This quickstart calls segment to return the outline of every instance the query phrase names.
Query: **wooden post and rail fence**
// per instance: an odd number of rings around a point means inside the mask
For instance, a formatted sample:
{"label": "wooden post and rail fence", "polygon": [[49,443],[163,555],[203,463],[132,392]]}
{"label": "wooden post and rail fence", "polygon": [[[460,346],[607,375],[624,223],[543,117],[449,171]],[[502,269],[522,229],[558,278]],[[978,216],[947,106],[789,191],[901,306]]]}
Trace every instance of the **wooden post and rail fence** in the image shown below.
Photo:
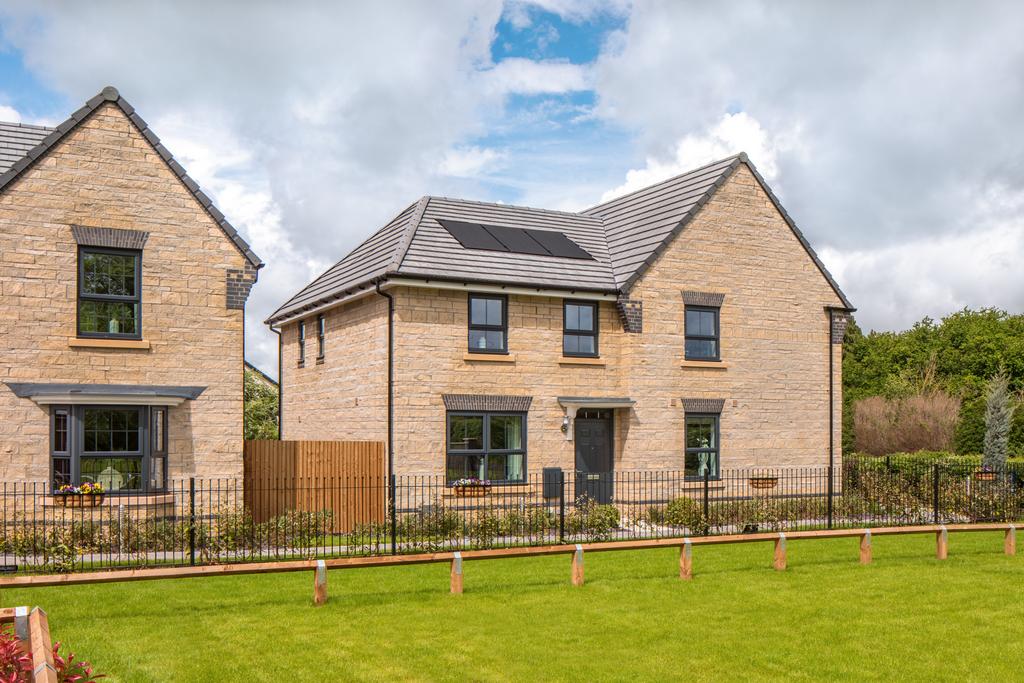
{"label": "wooden post and rail fence", "polygon": [[859,538],[859,560],[862,565],[873,562],[872,539],[877,536],[927,534],[935,535],[937,560],[947,560],[949,551],[949,534],[953,532],[1004,532],[1003,552],[1008,556],[1016,555],[1016,525],[1012,523],[983,523],[802,531],[634,540],[446,552],[402,555],[354,557],[327,559],[120,570],[89,573],[0,577],[0,588],[75,585],[214,576],[314,571],[314,604],[321,605],[327,601],[327,570],[437,563],[451,563],[449,591],[455,594],[463,593],[465,561],[563,555],[571,559],[570,579],[573,586],[583,586],[585,580],[584,553],[665,548],[679,548],[679,554],[679,579],[691,580],[693,576],[693,546],[772,542],[774,570],[783,571],[788,567],[787,540]]}

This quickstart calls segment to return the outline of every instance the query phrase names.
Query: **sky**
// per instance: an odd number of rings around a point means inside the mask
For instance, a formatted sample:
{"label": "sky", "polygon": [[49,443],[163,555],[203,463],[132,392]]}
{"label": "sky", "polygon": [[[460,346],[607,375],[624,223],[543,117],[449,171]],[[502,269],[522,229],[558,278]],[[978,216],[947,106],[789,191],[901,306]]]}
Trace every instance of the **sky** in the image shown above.
{"label": "sky", "polygon": [[276,337],[261,323],[275,308],[418,197],[428,193],[573,211],[739,151],[748,153],[856,307],[864,329],[896,330],[964,308],[994,306],[1020,314],[1024,303],[1024,132],[1024,2],[841,2],[736,0],[728,3],[534,0],[323,2],[68,2],[0,0],[0,120],[57,124],[107,84],[117,86],[266,263],[247,306],[247,357],[276,376]]}

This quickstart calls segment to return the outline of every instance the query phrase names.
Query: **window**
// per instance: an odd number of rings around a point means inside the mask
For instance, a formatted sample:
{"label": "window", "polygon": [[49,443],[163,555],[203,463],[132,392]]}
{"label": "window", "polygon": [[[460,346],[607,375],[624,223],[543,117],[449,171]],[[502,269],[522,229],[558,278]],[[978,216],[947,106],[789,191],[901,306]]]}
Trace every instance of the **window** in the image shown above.
{"label": "window", "polygon": [[710,307],[685,306],[685,358],[689,360],[701,360],[716,361],[720,360],[719,349],[719,309]]}
{"label": "window", "polygon": [[720,473],[719,466],[719,415],[691,415],[687,414],[685,418],[685,447],[684,466],[686,478],[704,479],[706,473],[709,478],[717,479]]}
{"label": "window", "polygon": [[79,247],[78,309],[78,335],[84,337],[121,338],[141,338],[141,251]]}
{"label": "window", "polygon": [[469,294],[469,308],[468,350],[472,353],[507,353],[507,297],[500,295],[487,295]]}
{"label": "window", "polygon": [[325,320],[323,315],[317,315],[317,339],[318,349],[317,360],[323,362],[325,355]]}
{"label": "window", "polygon": [[595,302],[587,302],[565,301],[563,308],[563,356],[585,356],[594,357],[598,356],[598,323],[597,319],[598,307]]}
{"label": "window", "polygon": [[462,478],[476,478],[493,482],[513,483],[525,481],[526,449],[526,415],[522,413],[450,413],[448,419],[446,476],[449,483]]}
{"label": "window", "polygon": [[298,367],[303,367],[305,363],[305,350],[306,328],[304,320],[298,323]]}
{"label": "window", "polygon": [[98,483],[110,493],[166,489],[167,445],[167,408],[162,406],[72,406],[53,408],[51,415],[51,451],[54,488],[65,484]]}

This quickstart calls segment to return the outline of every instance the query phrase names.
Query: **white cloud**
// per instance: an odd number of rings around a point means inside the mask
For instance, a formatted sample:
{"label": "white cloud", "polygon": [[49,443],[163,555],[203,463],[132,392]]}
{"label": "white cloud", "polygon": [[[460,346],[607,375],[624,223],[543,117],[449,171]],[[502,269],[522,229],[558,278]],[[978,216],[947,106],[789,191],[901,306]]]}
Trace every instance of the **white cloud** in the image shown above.
{"label": "white cloud", "polygon": [[777,176],[777,152],[780,147],[787,148],[795,143],[796,134],[792,132],[770,139],[767,133],[755,119],[744,112],[725,114],[720,121],[704,134],[688,134],[678,141],[673,156],[665,160],[649,156],[643,168],[628,170],[624,184],[603,193],[602,202],[653,184],[660,181],[741,152],[746,152],[758,170],[770,182]]}
{"label": "white cloud", "polygon": [[21,115],[17,110],[12,107],[4,105],[0,105],[0,121],[3,121],[11,123],[17,123],[21,122]]}
{"label": "white cloud", "polygon": [[442,174],[448,176],[467,178],[473,177],[491,168],[504,157],[502,153],[493,149],[473,146],[449,149],[445,153],[437,170]]}
{"label": "white cloud", "polygon": [[588,74],[586,67],[563,61],[535,61],[519,58],[510,58],[500,62],[490,69],[482,73],[482,84],[488,92],[502,96],[513,93],[530,95],[543,94],[558,94],[589,89]]}

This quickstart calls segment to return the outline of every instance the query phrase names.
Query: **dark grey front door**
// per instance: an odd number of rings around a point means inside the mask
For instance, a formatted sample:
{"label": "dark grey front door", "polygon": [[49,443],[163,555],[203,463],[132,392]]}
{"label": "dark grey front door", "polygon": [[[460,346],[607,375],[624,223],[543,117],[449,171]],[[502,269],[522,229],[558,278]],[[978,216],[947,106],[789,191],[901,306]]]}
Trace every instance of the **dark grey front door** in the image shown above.
{"label": "dark grey front door", "polygon": [[600,503],[611,502],[613,495],[613,450],[611,410],[586,410],[580,409],[576,418],[574,432],[576,469],[575,498],[585,496]]}

